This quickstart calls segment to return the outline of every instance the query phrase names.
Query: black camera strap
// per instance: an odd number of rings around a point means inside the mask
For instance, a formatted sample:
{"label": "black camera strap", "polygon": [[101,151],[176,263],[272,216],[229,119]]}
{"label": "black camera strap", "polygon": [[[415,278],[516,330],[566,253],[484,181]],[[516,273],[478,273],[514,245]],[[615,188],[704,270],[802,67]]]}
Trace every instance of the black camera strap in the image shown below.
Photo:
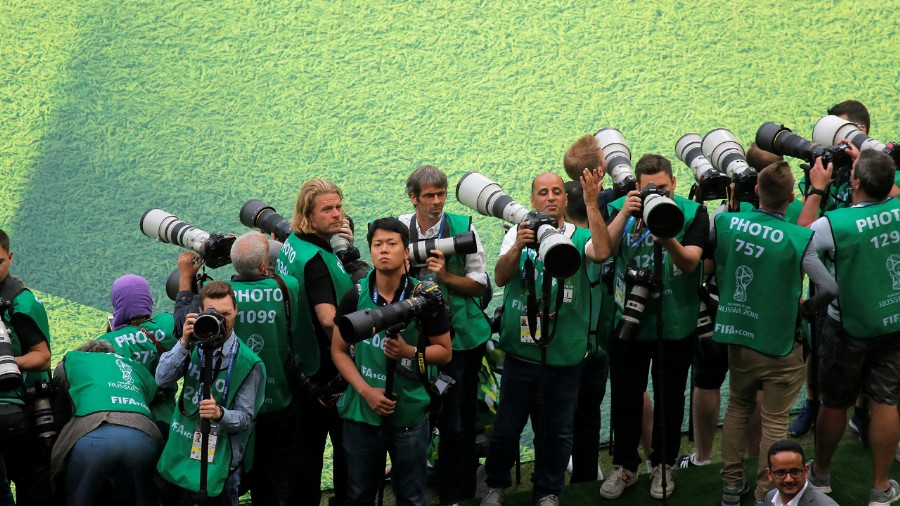
{"label": "black camera strap", "polygon": [[[179,410],[182,415],[188,417],[194,417],[199,411],[199,401],[197,410],[193,413],[187,413],[184,404],[185,389],[182,387],[179,395],[178,404]],[[218,360],[213,367],[214,371],[212,377],[211,383],[214,384],[219,375],[224,353],[224,349],[223,352],[219,354]],[[184,361],[182,368],[182,377],[186,378],[188,373],[190,362],[191,364],[191,355],[189,354]],[[202,386],[202,373],[201,376],[201,380],[197,383]],[[201,397],[200,393],[198,390],[198,396]]]}
{"label": "black camera strap", "polygon": [[[553,278],[545,273],[542,278],[541,296],[539,300],[536,293],[535,278],[536,268],[530,254],[525,256],[524,273],[528,292],[527,299],[527,318],[530,334],[535,343],[541,346],[548,346],[555,333],[556,327],[554,323],[552,331],[548,328],[550,315],[550,295],[552,288]],[[557,287],[555,312],[558,312],[563,301],[563,289]],[[537,319],[540,315],[541,321],[541,331],[543,335],[536,339]]]}
{"label": "black camera strap", "polygon": [[282,278],[279,274],[275,273],[273,277],[282,293],[283,297],[283,302],[285,310],[287,328],[290,329],[291,327],[292,315],[288,289]]}
{"label": "black camera strap", "polygon": [[7,303],[9,316],[11,319],[14,309],[14,299],[26,289],[24,283],[18,278],[10,274],[0,285],[0,301]]}

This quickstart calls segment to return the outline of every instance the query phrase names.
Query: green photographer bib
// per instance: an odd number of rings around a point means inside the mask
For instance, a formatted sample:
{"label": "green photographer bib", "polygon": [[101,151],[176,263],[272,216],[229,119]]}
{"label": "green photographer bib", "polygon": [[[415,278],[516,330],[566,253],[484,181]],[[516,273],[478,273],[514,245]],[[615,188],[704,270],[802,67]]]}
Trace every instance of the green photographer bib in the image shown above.
{"label": "green photographer bib", "polygon": [[[415,379],[396,373],[394,377],[394,388],[396,407],[388,422],[392,427],[411,427],[419,425],[424,419],[430,403],[430,397],[418,375],[417,366],[412,362],[409,370],[414,373]],[[384,388],[386,380],[386,358],[384,354],[385,333],[382,331],[371,338],[354,344],[354,362],[362,378],[373,388]],[[372,410],[366,401],[353,387],[347,389],[338,402],[337,409],[342,418],[381,427],[383,418]],[[379,306],[375,304],[370,286],[371,274],[358,282],[357,287],[359,295],[357,310],[375,309]],[[419,335],[414,319],[399,333],[408,344],[418,347]],[[414,278],[407,278],[413,287],[417,282]]]}
{"label": "green photographer bib", "polygon": [[[572,277],[562,280],[552,279],[550,302],[552,316],[547,320],[552,339],[547,350],[547,366],[572,366],[583,362],[588,349],[588,336],[591,317],[591,286],[583,264]],[[534,362],[540,362],[541,352],[532,335],[527,320],[527,302],[529,294],[525,265],[528,258],[533,264],[535,296],[540,299],[544,275],[544,266],[533,249],[528,248],[521,253],[516,274],[505,287],[503,304],[504,310],[501,318],[500,347],[506,352],[518,358]],[[572,223],[565,223],[566,229],[574,229],[571,238],[583,262],[585,245],[591,239],[588,229],[576,228]],[[561,305],[557,308],[558,290],[562,290]],[[536,329],[542,337],[544,329]]]}
{"label": "green photographer bib", "polygon": [[756,212],[722,213],[715,218],[716,242],[715,252],[716,276],[719,289],[719,305],[715,320],[713,339],[718,342],[745,346],[770,356],[784,356],[792,351],[799,309],[799,300],[802,290],[802,261],[804,253],[812,237],[812,230],[791,224],[765,213]]}
{"label": "green photographer bib", "polygon": [[[267,377],[265,388],[265,400],[260,413],[276,411],[286,408],[291,403],[291,395],[284,372],[284,365],[291,351],[291,342],[301,322],[296,314],[291,315],[291,328],[289,328],[285,312],[284,296],[274,278],[267,278],[253,281],[231,281],[236,297],[237,309],[234,331],[243,343],[261,358],[266,367]],[[296,279],[290,276],[283,276],[283,280],[288,292],[289,303],[292,313],[296,313],[299,303],[299,284]]]}
{"label": "green photographer bib", "polygon": [[826,213],[833,234],[835,247],[835,276],[838,287],[838,299],[841,311],[841,322],[846,332],[857,338],[868,338],[900,331],[900,200],[891,198],[883,202],[865,206],[840,209]]}
{"label": "green photographer bib", "polygon": [[336,301],[340,301],[344,294],[353,286],[350,275],[346,272],[341,262],[333,253],[301,239],[295,234],[291,234],[280,251],[277,263],[277,271],[284,276],[292,276],[298,281],[300,298],[295,316],[300,326],[299,330],[292,345],[292,350],[301,356],[301,369],[304,374],[311,376],[318,372],[320,365],[320,346],[312,322],[316,316],[309,306],[306,296],[304,274],[306,265],[314,256],[318,255],[324,260],[334,286]]}
{"label": "green photographer bib", "polygon": [[113,411],[139,413],[150,418],[151,414],[148,404],[154,398],[157,388],[155,380],[142,364],[116,354],[70,351],[64,358],[66,376],[70,385],[69,394],[75,407],[75,416],[83,416],[102,411]]}
{"label": "green photographer bib", "polygon": [[[154,343],[141,329],[145,330],[155,338],[164,351],[169,351],[178,341],[174,334],[174,316],[170,313],[162,313],[143,323],[138,326],[129,325],[103,335],[97,338],[111,343],[116,354],[126,357],[143,365],[150,374],[154,375],[161,354]],[[175,407],[175,400],[174,391],[169,392],[165,390],[168,394],[155,401],[151,398],[150,408],[154,421],[167,425],[171,422]]]}
{"label": "green photographer bib", "polygon": [[586,269],[591,287],[591,302],[587,358],[599,358],[607,355],[609,337],[615,314],[615,307],[614,295],[607,285],[602,282],[601,275],[603,268],[608,265],[614,269],[614,257],[601,264],[596,264],[585,258],[587,265]]}
{"label": "green photographer bib", "polygon": [[[662,279],[664,287],[662,315],[665,329],[663,340],[680,340],[686,338],[695,331],[699,309],[698,289],[702,278],[702,266],[689,273],[684,272],[674,265],[667,252],[663,250],[663,266]],[[652,272],[654,267],[653,257],[654,241],[645,226],[639,233],[635,229],[637,219],[629,219],[624,230],[624,236],[616,253],[615,290],[615,302],[617,307],[614,324],[618,325],[622,317],[626,298],[631,288],[624,279],[627,267],[643,269]],[[656,300],[648,298],[636,336],[638,341],[650,341],[656,339]],[[680,243],[683,239],[685,232],[690,228],[701,205],[677,195],[672,198],[684,215],[685,223],[675,238]],[[609,204],[611,211],[620,212],[625,196]]]}
{"label": "green photographer bib", "polygon": [[[12,311],[4,310],[0,316],[10,333],[11,346],[14,356],[21,356],[26,352],[22,348],[14,327],[11,323],[11,313],[15,313],[29,317],[38,327],[47,339],[49,347],[50,335],[48,318],[43,304],[30,290],[19,284],[18,280],[11,276],[4,282],[9,283],[15,283],[19,286],[14,290],[19,292],[13,300]],[[49,381],[49,374],[45,372],[22,371],[23,377],[23,385],[14,390],[0,391],[0,403],[23,404],[25,387],[30,386],[39,381]]]}
{"label": "green photographer bib", "polygon": [[[467,350],[472,349],[484,343],[489,339],[491,332],[487,318],[480,306],[478,298],[460,295],[450,291],[443,283],[437,282],[446,300],[451,304],[451,324],[454,330],[452,345],[452,350]],[[449,237],[453,237],[469,230],[471,223],[471,217],[445,213]],[[465,276],[465,255],[452,255],[447,258],[447,270],[454,275]],[[411,225],[415,226],[415,215],[411,220]]]}
{"label": "green photographer bib", "polygon": [[[194,444],[194,435],[199,429],[199,399],[201,391],[199,379],[199,368],[200,360],[198,349],[194,348],[191,355],[191,365],[183,383],[185,411],[191,416],[185,416],[177,409],[170,427],[169,437],[158,462],[157,469],[162,477],[169,482],[195,492],[199,491],[200,461],[191,458],[192,448]],[[210,498],[220,495],[229,472],[232,458],[231,439],[228,434],[219,431],[213,460],[208,467],[208,479],[207,488]],[[245,344],[239,344],[228,386],[228,397],[224,405],[227,410],[232,407],[236,393],[256,364],[261,361]],[[211,390],[213,397],[222,406],[225,387],[225,371],[219,371]],[[252,440],[248,444],[245,456],[252,455]]]}

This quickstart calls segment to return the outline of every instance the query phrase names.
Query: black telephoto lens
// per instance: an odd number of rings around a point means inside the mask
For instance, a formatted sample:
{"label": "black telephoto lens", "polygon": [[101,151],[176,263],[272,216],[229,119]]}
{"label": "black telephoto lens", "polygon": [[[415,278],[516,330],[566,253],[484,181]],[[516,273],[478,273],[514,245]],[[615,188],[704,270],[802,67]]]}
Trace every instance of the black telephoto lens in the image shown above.
{"label": "black telephoto lens", "polygon": [[242,207],[239,214],[240,220],[242,224],[249,228],[257,228],[268,234],[274,234],[277,240],[284,243],[292,232],[290,223],[272,207],[260,200],[253,199],[246,202]]}

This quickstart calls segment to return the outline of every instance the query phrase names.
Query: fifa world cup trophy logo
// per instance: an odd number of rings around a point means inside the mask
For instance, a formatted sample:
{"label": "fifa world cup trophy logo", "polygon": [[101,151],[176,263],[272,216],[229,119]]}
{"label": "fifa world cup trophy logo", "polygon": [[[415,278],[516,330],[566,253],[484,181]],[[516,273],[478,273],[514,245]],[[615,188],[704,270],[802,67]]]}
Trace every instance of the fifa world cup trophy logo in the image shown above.
{"label": "fifa world cup trophy logo", "polygon": [[738,302],[745,302],[747,299],[747,288],[753,279],[753,272],[750,267],[741,264],[736,271],[736,286],[734,296],[734,300]]}
{"label": "fifa world cup trophy logo", "polygon": [[123,381],[127,383],[133,383],[134,381],[132,377],[132,367],[124,362],[120,359],[117,359],[116,362],[122,373]]}
{"label": "fifa world cup trophy logo", "polygon": [[886,267],[891,278],[893,290],[900,290],[900,255],[893,254],[888,257],[886,263]]}

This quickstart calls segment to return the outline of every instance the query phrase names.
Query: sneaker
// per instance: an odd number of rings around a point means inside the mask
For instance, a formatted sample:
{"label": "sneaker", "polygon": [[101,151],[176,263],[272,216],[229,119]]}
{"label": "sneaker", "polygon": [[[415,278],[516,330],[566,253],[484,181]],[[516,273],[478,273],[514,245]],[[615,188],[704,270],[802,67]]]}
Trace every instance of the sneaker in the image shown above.
{"label": "sneaker", "polygon": [[481,506],[502,506],[505,496],[504,490],[497,488],[489,488],[487,492],[481,502]]}
{"label": "sneaker", "polygon": [[889,480],[889,487],[887,491],[882,491],[871,489],[870,492],[869,506],[886,506],[896,501],[900,500],[900,485],[894,480]]}
{"label": "sneaker", "polygon": [[791,423],[788,429],[788,435],[795,437],[800,437],[808,434],[814,425],[818,414],[819,403],[816,401],[806,400],[802,409],[798,416]]}
{"label": "sneaker", "polygon": [[540,498],[536,501],[535,506],[559,506],[559,500],[557,495],[545,495]]}
{"label": "sneaker", "polygon": [[857,434],[858,438],[864,447],[868,447],[868,439],[869,415],[865,408],[854,407],[854,412],[850,419],[849,424],[850,428],[854,430]]}
{"label": "sneaker", "polygon": [[[596,481],[603,481],[604,477],[601,467],[598,461],[597,470],[597,476]],[[571,475],[573,471],[573,459],[570,455],[567,467],[566,472]]]}
{"label": "sneaker", "polygon": [[[653,499],[663,499],[666,497],[670,497],[674,491],[675,485],[673,478],[672,466],[660,464],[654,468],[653,474],[651,476],[651,481],[650,494]],[[663,476],[663,468],[665,472],[666,486],[664,491],[662,482]]]}
{"label": "sneaker", "polygon": [[811,488],[813,488],[823,493],[828,494],[832,492],[830,473],[825,473],[820,475],[814,473],[814,460],[810,460],[806,463],[809,469],[808,476],[808,482]]}
{"label": "sneaker", "polygon": [[623,466],[615,465],[610,476],[603,483],[600,490],[601,497],[608,499],[615,499],[621,496],[625,488],[633,485],[638,482],[636,473],[626,469]]}
{"label": "sneaker", "polygon": [[695,454],[693,453],[689,455],[680,456],[676,461],[675,466],[677,468],[682,468],[697,467],[709,464],[712,462],[710,460],[704,461],[699,463],[695,461]]}
{"label": "sneaker", "polygon": [[750,492],[751,488],[750,482],[744,480],[741,486],[723,486],[722,506],[739,506],[741,503],[741,497]]}

